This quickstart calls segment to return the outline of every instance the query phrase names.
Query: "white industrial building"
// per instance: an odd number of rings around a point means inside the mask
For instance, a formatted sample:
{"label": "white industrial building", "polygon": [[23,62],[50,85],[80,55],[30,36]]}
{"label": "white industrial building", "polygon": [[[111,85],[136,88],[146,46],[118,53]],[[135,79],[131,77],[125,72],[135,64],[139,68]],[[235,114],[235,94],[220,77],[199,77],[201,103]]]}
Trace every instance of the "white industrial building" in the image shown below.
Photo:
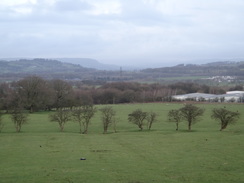
{"label": "white industrial building", "polygon": [[227,92],[225,93],[227,94],[244,94],[244,91],[229,91]]}
{"label": "white industrial building", "polygon": [[193,93],[181,95],[173,95],[172,98],[174,100],[178,100],[182,101],[189,100],[199,101],[203,101],[226,102],[244,102],[244,91],[230,91],[232,92],[228,92],[225,94],[217,95],[213,94],[197,93]]}

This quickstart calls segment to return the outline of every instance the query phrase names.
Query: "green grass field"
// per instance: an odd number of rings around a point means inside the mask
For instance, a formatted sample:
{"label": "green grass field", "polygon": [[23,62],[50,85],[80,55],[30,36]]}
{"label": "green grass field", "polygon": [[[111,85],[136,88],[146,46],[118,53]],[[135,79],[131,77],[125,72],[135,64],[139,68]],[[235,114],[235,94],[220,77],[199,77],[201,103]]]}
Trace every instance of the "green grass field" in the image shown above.
{"label": "green grass field", "polygon": [[[0,183],[7,183],[100,183],[203,183],[239,183],[244,182],[244,110],[244,105],[232,104],[199,104],[198,106],[205,108],[205,114],[202,120],[192,126],[192,132],[188,132],[186,122],[180,123],[180,130],[176,132],[174,123],[169,123],[166,116],[169,110],[182,107],[182,104],[164,103],[157,103],[155,104],[134,104],[114,105],[119,121],[117,125],[118,133],[113,133],[112,128],[109,134],[102,134],[103,131],[99,113],[93,118],[87,135],[79,134],[79,128],[78,124],[71,122],[66,124],[64,132],[59,132],[58,124],[53,122],[49,122],[47,112],[34,113],[29,116],[29,123],[24,125],[20,133],[16,133],[12,123],[7,115],[2,118],[6,125],[0,134]],[[154,111],[159,114],[158,122],[154,124],[151,131],[138,131],[138,127],[127,122],[127,115],[138,107],[145,111]],[[226,130],[222,132],[219,131],[220,125],[209,117],[212,107],[220,107],[225,105],[227,109],[238,110],[242,113],[241,117],[237,124],[228,126]],[[87,160],[80,160],[83,156]],[[96,106],[99,108],[103,106]]]}

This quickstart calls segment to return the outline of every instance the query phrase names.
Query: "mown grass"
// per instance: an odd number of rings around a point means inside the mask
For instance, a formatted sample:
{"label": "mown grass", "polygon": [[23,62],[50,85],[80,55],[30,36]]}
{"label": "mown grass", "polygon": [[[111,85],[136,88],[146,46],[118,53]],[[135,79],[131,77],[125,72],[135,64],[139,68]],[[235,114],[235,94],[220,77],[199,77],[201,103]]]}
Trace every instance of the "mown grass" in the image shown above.
{"label": "mown grass", "polygon": [[[73,182],[92,183],[100,182],[113,183],[143,183],[160,182],[179,183],[177,182],[194,183],[239,183],[244,181],[244,147],[243,143],[244,137],[244,115],[243,113],[244,105],[232,104],[199,104],[199,106],[205,108],[205,114],[202,120],[194,125],[192,132],[188,132],[186,123],[180,124],[180,131],[176,132],[174,123],[167,122],[167,112],[171,109],[180,108],[183,104],[163,103],[158,103],[154,104],[135,104],[113,105],[119,119],[117,126],[118,133],[113,133],[112,128],[109,134],[102,134],[102,127],[99,112],[93,119],[87,135],[79,134],[78,124],[71,122],[66,125],[63,133],[59,131],[57,123],[49,122],[47,112],[36,113],[29,116],[29,123],[23,126],[21,133],[15,133],[15,130],[7,115],[4,117],[5,127],[0,134],[0,182],[7,183],[13,182],[24,183],[31,182],[69,183]],[[159,114],[158,122],[154,124],[151,131],[144,130],[140,132],[137,127],[127,122],[127,114],[138,108],[147,111],[154,111]],[[212,108],[224,106],[230,109],[240,111],[242,114],[241,118],[236,125],[228,126],[226,130],[222,132],[219,131],[219,124],[209,117]],[[84,157],[87,160],[79,160]],[[103,106],[96,106],[99,108]]]}

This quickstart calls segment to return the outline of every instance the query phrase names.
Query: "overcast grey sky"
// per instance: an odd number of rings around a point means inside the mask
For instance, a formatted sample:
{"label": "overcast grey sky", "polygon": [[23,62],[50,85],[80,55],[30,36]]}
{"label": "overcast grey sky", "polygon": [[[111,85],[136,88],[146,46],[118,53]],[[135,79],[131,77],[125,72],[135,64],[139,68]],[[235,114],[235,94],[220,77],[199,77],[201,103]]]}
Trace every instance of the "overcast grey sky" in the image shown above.
{"label": "overcast grey sky", "polygon": [[229,59],[244,58],[244,0],[0,0],[0,57],[84,57],[93,58],[105,63],[123,64],[162,63],[172,62],[180,60]]}

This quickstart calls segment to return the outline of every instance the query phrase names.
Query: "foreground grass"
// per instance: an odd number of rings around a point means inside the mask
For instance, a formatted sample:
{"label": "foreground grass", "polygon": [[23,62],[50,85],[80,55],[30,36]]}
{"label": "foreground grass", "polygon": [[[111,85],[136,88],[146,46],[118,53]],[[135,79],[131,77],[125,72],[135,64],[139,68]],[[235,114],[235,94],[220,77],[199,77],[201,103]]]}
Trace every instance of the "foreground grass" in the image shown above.
{"label": "foreground grass", "polygon": [[[5,183],[12,182],[24,183],[29,182],[62,182],[66,183],[75,182],[89,183],[98,182],[138,183],[165,182],[173,183],[180,182],[225,183],[229,182],[236,183],[243,182],[244,178],[244,154],[243,156],[244,147],[243,143],[244,137],[243,124],[244,114],[235,126],[229,126],[226,131],[220,133],[218,124],[209,118],[210,110],[216,105],[199,105],[206,109],[205,115],[202,121],[194,125],[192,132],[186,132],[187,127],[185,123],[180,124],[180,131],[176,133],[174,124],[166,122],[166,115],[168,110],[181,107],[181,104],[136,104],[132,105],[115,105],[114,107],[120,120],[117,126],[118,133],[102,134],[102,129],[99,114],[96,115],[89,129],[89,135],[83,135],[79,134],[78,124],[72,123],[67,124],[63,133],[59,132],[58,125],[48,121],[48,113],[39,113],[31,115],[29,124],[23,126],[22,133],[15,133],[14,129],[7,116],[3,119],[6,123],[5,127],[0,135],[0,181]],[[146,130],[141,132],[134,125],[127,123],[127,114],[136,108],[140,108],[146,111],[153,110],[159,114],[159,121],[154,124],[153,128],[150,132]],[[244,111],[244,105],[230,105],[226,106],[234,110]],[[83,156],[87,160],[80,160]]]}

